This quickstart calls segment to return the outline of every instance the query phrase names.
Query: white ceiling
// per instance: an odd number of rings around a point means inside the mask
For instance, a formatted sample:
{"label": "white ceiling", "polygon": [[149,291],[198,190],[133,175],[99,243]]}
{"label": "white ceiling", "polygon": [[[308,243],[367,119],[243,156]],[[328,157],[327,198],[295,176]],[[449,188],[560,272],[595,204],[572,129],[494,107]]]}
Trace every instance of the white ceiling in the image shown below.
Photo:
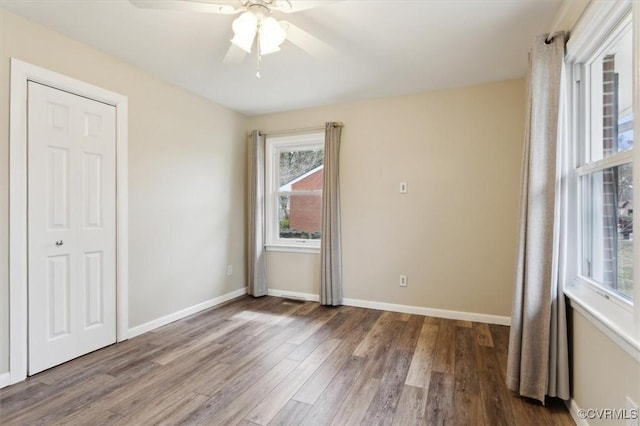
{"label": "white ceiling", "polygon": [[288,41],[283,44],[281,52],[263,57],[260,79],[256,78],[256,57],[249,56],[239,65],[222,64],[232,36],[231,23],[236,16],[178,11],[139,9],[126,0],[0,0],[3,7],[132,64],[186,89],[246,115],[252,115],[362,99],[376,98],[522,77],[525,73],[527,54],[534,36],[547,32],[562,0],[342,0],[290,15],[274,13],[276,19],[285,19],[331,46],[331,50],[320,57],[312,56]]}

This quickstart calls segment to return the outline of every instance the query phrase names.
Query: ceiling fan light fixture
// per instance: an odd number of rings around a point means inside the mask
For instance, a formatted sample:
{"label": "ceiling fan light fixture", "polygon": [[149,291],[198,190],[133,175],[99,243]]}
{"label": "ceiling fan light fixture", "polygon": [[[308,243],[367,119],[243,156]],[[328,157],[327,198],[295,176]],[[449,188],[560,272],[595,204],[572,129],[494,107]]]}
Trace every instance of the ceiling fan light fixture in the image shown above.
{"label": "ceiling fan light fixture", "polygon": [[247,53],[251,53],[251,49],[253,44],[255,34],[249,38],[244,38],[237,35],[236,35],[231,39],[231,43]]}
{"label": "ceiling fan light fixture", "polygon": [[258,26],[258,20],[255,14],[248,11],[243,13],[232,22],[232,29],[234,33],[234,36],[231,42],[238,47],[248,53],[250,53]]}
{"label": "ceiling fan light fixture", "polygon": [[255,33],[258,25],[258,19],[256,15],[250,11],[246,11],[233,21],[232,26],[233,32],[238,35],[248,35],[251,33]]}
{"label": "ceiling fan light fixture", "polygon": [[260,55],[265,56],[263,55],[267,55],[278,52],[281,50],[279,46],[265,46],[265,45],[261,43],[260,46]]}
{"label": "ceiling fan light fixture", "polygon": [[280,51],[280,46],[285,40],[287,35],[285,30],[275,18],[271,17],[268,17],[262,20],[259,31],[259,36],[260,52],[262,56]]}

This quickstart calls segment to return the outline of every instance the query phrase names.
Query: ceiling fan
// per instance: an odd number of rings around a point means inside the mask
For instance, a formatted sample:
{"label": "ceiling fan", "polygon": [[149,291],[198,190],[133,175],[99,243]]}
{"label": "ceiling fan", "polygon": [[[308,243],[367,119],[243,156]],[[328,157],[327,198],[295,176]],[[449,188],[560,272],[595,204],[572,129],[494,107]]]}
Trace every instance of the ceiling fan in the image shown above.
{"label": "ceiling fan", "polygon": [[287,21],[278,21],[270,13],[279,12],[290,14],[322,6],[332,3],[338,0],[129,0],[133,5],[142,8],[189,11],[229,15],[240,14],[232,23],[233,36],[230,47],[223,61],[227,63],[237,63],[242,61],[246,55],[251,52],[255,44],[258,70],[256,74],[260,78],[259,68],[261,56],[270,54],[280,51],[281,45],[286,39],[314,56],[321,56],[331,49],[328,45],[305,31]]}

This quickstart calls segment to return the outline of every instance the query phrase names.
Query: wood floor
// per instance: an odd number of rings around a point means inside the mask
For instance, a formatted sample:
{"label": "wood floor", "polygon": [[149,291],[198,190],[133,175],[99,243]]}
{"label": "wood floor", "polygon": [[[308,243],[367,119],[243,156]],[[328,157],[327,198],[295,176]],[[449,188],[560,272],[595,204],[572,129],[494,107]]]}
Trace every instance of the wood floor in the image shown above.
{"label": "wood floor", "polygon": [[508,391],[504,384],[508,335],[507,327],[348,307],[328,308],[315,303],[296,303],[273,297],[255,298],[243,297],[218,308],[214,308],[140,336],[95,352],[39,374],[0,391],[0,423],[4,425],[22,424],[121,425],[183,424],[232,425],[326,425],[377,424],[402,425],[452,424],[457,425],[574,425],[562,402],[552,400],[545,406],[518,398]]}

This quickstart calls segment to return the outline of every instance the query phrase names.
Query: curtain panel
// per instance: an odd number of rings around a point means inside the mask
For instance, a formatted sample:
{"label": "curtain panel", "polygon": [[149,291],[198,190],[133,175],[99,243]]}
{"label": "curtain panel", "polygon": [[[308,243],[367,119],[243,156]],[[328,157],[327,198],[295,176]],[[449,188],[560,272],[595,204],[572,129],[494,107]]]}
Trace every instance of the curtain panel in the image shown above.
{"label": "curtain panel", "polygon": [[247,235],[247,279],[248,293],[255,297],[263,296],[267,294],[266,254],[265,249],[265,136],[255,129],[249,137],[248,162],[248,204],[249,210],[248,214]]}
{"label": "curtain panel", "polygon": [[536,37],[529,59],[527,109],[522,177],[519,236],[514,297],[512,311],[506,383],[507,387],[523,396],[539,400],[544,404],[545,395],[569,400],[569,377],[565,301],[562,289],[566,241],[562,236],[566,231],[566,181],[563,177],[567,162],[566,155],[563,151],[562,137],[565,81],[563,75],[565,35],[558,34],[547,44],[545,36]]}
{"label": "curtain panel", "polygon": [[342,123],[328,122],[325,126],[324,171],[322,213],[321,263],[320,290],[320,301],[322,305],[337,306],[342,304],[343,295],[342,274],[342,260],[341,237],[339,178],[339,156],[341,139]]}

